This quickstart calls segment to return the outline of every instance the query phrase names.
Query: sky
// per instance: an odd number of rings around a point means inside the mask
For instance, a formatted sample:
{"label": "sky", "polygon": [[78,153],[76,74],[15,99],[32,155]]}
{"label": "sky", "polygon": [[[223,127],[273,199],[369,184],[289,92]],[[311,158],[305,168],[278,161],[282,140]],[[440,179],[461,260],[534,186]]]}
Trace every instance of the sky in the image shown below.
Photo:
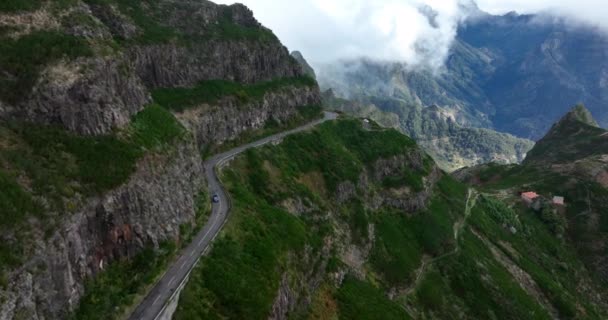
{"label": "sky", "polygon": [[[272,30],[290,50],[299,50],[314,67],[338,60],[358,58],[366,58],[379,61],[399,61],[414,66],[420,65],[434,69],[440,68],[448,54],[450,46],[455,36],[457,24],[468,16],[461,5],[473,0],[300,0],[296,1],[266,0],[238,0],[253,10],[257,19]],[[608,31],[608,0],[476,0],[480,9],[495,14],[503,14],[513,10],[522,13],[549,12],[567,17],[572,21],[585,21]],[[235,0],[220,0],[214,2],[230,4]]]}

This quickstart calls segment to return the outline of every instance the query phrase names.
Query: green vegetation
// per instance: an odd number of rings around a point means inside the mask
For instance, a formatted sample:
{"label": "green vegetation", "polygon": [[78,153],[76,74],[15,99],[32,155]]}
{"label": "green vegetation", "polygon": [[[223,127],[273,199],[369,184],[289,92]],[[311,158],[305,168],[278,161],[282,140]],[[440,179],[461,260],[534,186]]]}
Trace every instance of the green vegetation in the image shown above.
{"label": "green vegetation", "polygon": [[313,105],[309,106],[302,106],[296,107],[297,113],[286,121],[279,123],[271,117],[262,129],[254,130],[250,130],[240,134],[238,138],[225,142],[220,145],[207,145],[203,151],[203,158],[226,151],[231,149],[266,137],[275,134],[292,129],[305,124],[322,117],[322,107],[317,105]]}
{"label": "green vegetation", "polygon": [[14,149],[3,150],[0,154],[10,166],[25,172],[32,180],[34,193],[59,196],[70,196],[74,191],[89,195],[111,189],[123,183],[133,173],[137,159],[143,155],[146,149],[153,149],[169,143],[185,133],[172,114],[158,106],[152,105],[135,116],[127,138],[120,138],[113,135],[93,137],[83,137],[55,127],[45,127],[31,124],[13,125],[9,132],[18,143]]}
{"label": "green vegetation", "polygon": [[382,291],[365,282],[360,281],[353,278],[347,278],[338,291],[337,295],[339,306],[340,319],[365,320],[371,320],[376,319],[381,320],[398,319],[400,320],[412,318],[398,304],[387,299]]}
{"label": "green vegetation", "polygon": [[479,159],[492,162],[497,155],[502,159],[509,159],[522,156],[533,147],[534,143],[529,140],[518,138],[508,134],[500,133],[491,130],[475,128],[465,128],[450,120],[443,120],[440,114],[443,110],[436,107],[423,108],[414,101],[408,102],[405,97],[391,98],[374,96],[358,101],[350,101],[332,97],[326,98],[325,103],[329,104],[332,109],[342,111],[360,117],[368,117],[387,127],[395,127],[418,142],[425,151],[429,153],[441,168],[451,171],[467,166],[479,165]]}
{"label": "green vegetation", "polygon": [[211,204],[209,200],[209,196],[206,191],[202,191],[196,196],[195,211],[195,220],[194,224],[184,224],[180,226],[180,242],[183,248],[191,243],[193,237],[203,228],[209,217],[211,213]]}
{"label": "green vegetation", "polygon": [[88,194],[109,190],[123,183],[134,170],[136,160],[141,157],[146,149],[150,150],[165,146],[186,133],[171,113],[155,105],[151,105],[134,117],[131,128],[127,130],[130,134],[125,138],[114,136],[82,137],[54,127],[45,127],[27,124],[12,127],[12,133],[23,142],[22,149],[11,150],[6,153],[9,162],[25,171],[34,181],[34,188],[43,191],[45,187],[53,186],[53,180],[61,181],[66,184],[71,180],[77,180],[84,186],[84,190],[78,190]]}
{"label": "green vegetation", "polygon": [[[261,26],[247,26],[236,24],[233,19],[233,7],[223,7],[216,22],[201,26],[199,30],[192,32],[192,26],[188,29],[168,26],[164,20],[175,10],[187,11],[197,9],[186,3],[174,3],[168,4],[156,1],[120,0],[85,0],[88,4],[105,5],[114,5],[118,7],[121,13],[130,18],[139,29],[140,33],[131,39],[117,38],[118,42],[130,44],[152,44],[174,42],[189,45],[212,40],[233,40],[265,42],[279,41],[271,31]],[[193,20],[192,23],[201,23]]]}
{"label": "green vegetation", "polygon": [[6,225],[11,226],[25,218],[29,214],[39,213],[41,209],[40,205],[33,200],[30,194],[26,192],[17,184],[15,180],[11,178],[4,173],[0,171],[0,219]]}
{"label": "green vegetation", "polygon": [[78,308],[70,318],[75,320],[96,319],[114,319],[124,312],[124,307],[132,304],[135,296],[143,293],[142,290],[145,286],[153,284],[166,268],[168,263],[175,253],[176,249],[171,241],[162,245],[160,250],[146,249],[131,260],[112,263],[101,273],[87,283],[85,294],[81,300]]}
{"label": "green vegetation", "polygon": [[606,137],[607,131],[601,128],[597,127],[595,122],[587,110],[583,106],[579,106],[574,109],[557,123],[544,138],[539,141],[536,145],[528,154],[524,163],[529,165],[531,164],[542,165],[562,163],[568,163],[595,155],[607,154],[608,150],[608,140]]}
{"label": "green vegetation", "polygon": [[135,116],[131,125],[132,135],[131,139],[133,144],[148,149],[152,149],[166,145],[179,138],[184,136],[186,132],[184,129],[170,112],[156,104],[152,104],[147,107],[141,112]]}
{"label": "green vegetation", "polygon": [[133,39],[125,39],[118,36],[116,40],[122,43],[148,44],[165,43],[171,42],[182,35],[176,29],[165,26],[161,23],[161,18],[165,12],[161,2],[156,1],[120,0],[85,0],[85,3],[99,5],[116,5],[120,12],[130,18],[137,26],[141,32]]}
{"label": "green vegetation", "polygon": [[10,13],[22,11],[32,11],[40,7],[44,1],[42,0],[3,0],[0,4],[0,12],[5,13]]}
{"label": "green vegetation", "polygon": [[202,104],[212,104],[217,102],[221,99],[230,96],[237,98],[240,104],[262,99],[266,93],[291,86],[300,87],[307,86],[311,87],[317,85],[314,79],[306,77],[300,77],[298,78],[287,78],[247,85],[229,81],[219,80],[215,80],[203,81],[193,88],[171,88],[157,89],[153,91],[153,97],[155,101],[169,109],[176,111],[181,111],[198,106]]}
{"label": "green vegetation", "polygon": [[[288,250],[302,250],[308,236],[301,221],[294,217],[270,205],[239,184],[231,186],[234,208],[233,214],[238,220],[238,233],[229,235],[217,240],[211,253],[194,272],[182,296],[176,319],[190,319],[216,317],[220,316],[236,319],[265,319],[270,305],[274,299],[281,277],[278,267],[285,258]],[[232,172],[229,181],[237,181],[236,173]]]}
{"label": "green vegetation", "polygon": [[421,192],[424,188],[423,179],[423,175],[410,171],[412,170],[405,169],[403,174],[401,176],[393,177],[389,177],[385,178],[383,182],[383,186],[387,188],[399,188],[405,186],[410,186],[416,192]]}
{"label": "green vegetation", "polygon": [[31,89],[38,77],[39,73],[43,67],[55,61],[65,58],[72,59],[83,56],[89,56],[93,53],[84,39],[64,34],[54,31],[38,31],[15,39],[1,39],[0,44],[0,69],[5,72],[0,78],[0,99],[10,103],[15,104],[28,95]]}
{"label": "green vegetation", "polygon": [[[55,127],[13,123],[7,126],[0,126],[0,207],[0,228],[10,228],[17,231],[18,239],[0,245],[0,271],[5,263],[12,265],[21,255],[22,247],[27,241],[28,233],[27,218],[36,217],[43,220],[44,232],[51,232],[59,220],[46,214],[51,212],[70,213],[78,208],[78,195],[91,196],[114,188],[124,183],[135,170],[136,162],[147,151],[162,151],[171,147],[170,143],[184,136],[185,132],[171,113],[155,105],[151,105],[134,117],[132,125],[121,134],[92,137],[80,136]],[[39,202],[37,198],[45,198],[45,203]]]}
{"label": "green vegetation", "polygon": [[[176,315],[177,319],[206,318],[239,318],[266,319],[280,284],[285,278],[292,290],[306,295],[308,289],[300,287],[303,275],[325,273],[328,277],[318,292],[310,293],[314,303],[308,308],[295,310],[291,317],[301,319],[324,315],[341,319],[406,318],[451,318],[458,317],[489,319],[551,319],[554,313],[564,318],[602,319],[605,315],[591,300],[599,291],[580,291],[580,284],[592,279],[586,272],[574,249],[558,238],[541,216],[518,206],[513,207],[484,194],[475,201],[470,198],[471,214],[465,221],[467,187],[446,175],[433,187],[431,200],[417,212],[405,212],[385,207],[374,210],[369,208],[368,196],[392,190],[382,190],[387,187],[416,186],[396,174],[395,181],[370,181],[366,191],[358,190],[349,200],[339,203],[334,198],[339,183],[349,180],[358,182],[360,172],[382,158],[417,152],[412,141],[391,130],[363,130],[360,120],[348,119],[322,124],[312,131],[287,137],[279,145],[250,150],[224,170],[223,179],[233,200],[233,214],[210,256],[202,261],[185,290]],[[327,265],[302,258],[321,253],[323,246],[336,240],[337,246],[354,245],[364,248],[369,245],[371,235],[375,240],[356,280],[348,275],[340,286],[335,286],[334,272],[348,268],[334,247],[326,255]],[[548,190],[559,176],[542,180],[540,171],[533,179]],[[430,172],[430,162],[423,155],[424,169],[410,171],[421,178]],[[532,279],[532,285],[512,273],[518,267]],[[386,292],[409,292],[392,300],[386,299]],[[506,170],[492,167],[496,174],[505,174]],[[539,291],[545,300],[538,300]]]}
{"label": "green vegetation", "polygon": [[48,1],[42,0],[3,0],[0,4],[0,13],[16,14],[29,11],[33,11],[41,8],[43,4],[48,3],[52,9],[57,8],[64,8],[67,6],[75,3],[75,0],[56,0]]}
{"label": "green vegetation", "polygon": [[244,26],[236,24],[234,22],[233,12],[231,7],[224,7],[218,23],[210,27],[209,33],[212,38],[218,38],[224,40],[247,40],[263,42],[277,42],[279,41],[272,31],[262,26]]}
{"label": "green vegetation", "polygon": [[462,219],[466,197],[466,190],[463,185],[457,183],[447,176],[439,184],[438,193],[430,203],[429,208],[412,216],[407,216],[400,212],[390,213],[386,212],[376,216],[376,241],[372,252],[371,263],[375,271],[381,275],[387,285],[403,285],[413,280],[414,272],[420,265],[423,254],[438,256],[453,249],[455,244],[452,227],[457,219]]}
{"label": "green vegetation", "polygon": [[[232,198],[233,210],[231,218],[222,236],[216,242],[212,252],[195,271],[182,296],[175,319],[210,318],[233,318],[266,319],[282,278],[285,274],[291,282],[292,275],[308,269],[294,253],[300,253],[306,247],[312,248],[312,252],[318,252],[324,246],[324,238],[333,233],[333,228],[324,222],[326,208],[336,206],[335,201],[327,197],[323,190],[334,190],[338,182],[357,178],[362,169],[380,157],[391,157],[416,148],[411,140],[392,130],[364,131],[359,120],[343,120],[322,124],[310,132],[296,134],[285,138],[282,144],[247,151],[245,155],[237,159],[229,169],[225,169],[223,179]],[[361,202],[356,199],[337,208],[353,229],[353,236],[360,243],[367,242],[369,217]],[[297,197],[313,210],[298,217],[288,213],[280,203]],[[358,287],[346,288],[343,293],[345,304],[353,303]],[[377,290],[378,306],[395,305],[381,301],[382,294]],[[327,268],[337,268],[341,263],[334,258]],[[373,148],[377,153],[369,152],[368,148]],[[395,315],[403,315],[402,310]]]}

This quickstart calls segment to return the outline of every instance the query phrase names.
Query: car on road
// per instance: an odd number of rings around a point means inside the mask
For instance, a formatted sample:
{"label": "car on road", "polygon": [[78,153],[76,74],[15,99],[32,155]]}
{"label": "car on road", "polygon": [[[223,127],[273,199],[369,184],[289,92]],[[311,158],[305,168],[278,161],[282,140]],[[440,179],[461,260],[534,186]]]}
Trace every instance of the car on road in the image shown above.
{"label": "car on road", "polygon": [[214,194],[212,198],[213,203],[219,203],[220,201],[219,195],[215,194]]}

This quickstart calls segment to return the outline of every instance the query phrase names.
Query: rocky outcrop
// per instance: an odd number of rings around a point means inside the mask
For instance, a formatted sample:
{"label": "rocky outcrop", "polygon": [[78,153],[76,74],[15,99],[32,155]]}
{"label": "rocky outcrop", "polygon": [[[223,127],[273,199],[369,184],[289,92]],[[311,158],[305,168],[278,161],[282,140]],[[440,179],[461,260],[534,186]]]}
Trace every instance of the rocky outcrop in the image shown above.
{"label": "rocky outcrop", "polygon": [[58,124],[73,132],[89,135],[109,134],[114,128],[120,128],[129,124],[132,116],[143,109],[151,100],[150,96],[140,79],[130,71],[134,69],[126,60],[119,58],[104,59],[99,58],[84,61],[62,62],[48,67],[44,72],[39,83],[34,89],[29,100],[25,103],[20,112],[29,121],[45,124]]}
{"label": "rocky outcrop", "polygon": [[279,43],[240,41],[225,41],[211,40],[202,45],[184,47],[170,44],[155,45],[135,48],[131,50],[130,57],[136,63],[137,73],[148,87],[152,88],[165,87],[191,86],[203,80],[222,79],[245,83],[252,83],[270,80],[276,78],[298,76],[302,74],[300,66],[290,58],[286,48]]}
{"label": "rocky outcrop", "polygon": [[147,246],[158,247],[161,242],[179,238],[179,225],[195,222],[195,198],[204,184],[203,170],[198,150],[192,142],[185,142],[166,154],[150,154],[139,162],[137,171],[126,184],[104,195],[87,200],[82,209],[67,218],[47,240],[41,230],[31,259],[9,275],[8,288],[0,290],[0,296],[4,302],[0,305],[0,319],[13,319],[18,315],[27,314],[29,319],[65,319],[69,311],[75,308],[84,292],[85,280],[101,271],[111,262],[132,257]]}
{"label": "rocky outcrop", "polygon": [[[289,257],[289,262],[295,266],[290,268],[291,272],[283,274],[268,319],[277,320],[287,319],[290,313],[307,308],[312,301],[310,295],[318,289],[323,280],[341,282],[347,272],[361,279],[365,278],[367,264],[374,245],[376,232],[374,223],[368,224],[367,238],[356,242],[352,235],[351,225],[339,217],[340,213],[328,212],[325,218],[331,220],[331,224],[335,234],[324,239],[324,247],[318,252],[312,252],[308,249],[298,254],[292,253]],[[412,214],[426,207],[432,195],[432,191],[443,174],[439,168],[433,165],[428,168],[425,160],[428,156],[419,150],[411,150],[404,154],[384,159],[380,159],[361,172],[358,181],[345,181],[337,185],[334,195],[337,204],[343,204],[359,196],[363,205],[373,211],[385,206],[402,209],[408,214]],[[409,192],[401,194],[394,194],[384,188],[377,188],[386,177],[399,177],[406,170],[428,173],[424,179],[424,190],[417,192]],[[333,254],[339,256],[344,266],[327,274],[327,262]]]}
{"label": "rocky outcrop", "polygon": [[[97,135],[108,134],[128,124],[131,117],[151,102],[150,90],[162,87],[184,87],[193,86],[203,80],[220,79],[249,84],[279,78],[295,77],[304,75],[301,67],[290,55],[288,51],[270,31],[259,24],[249,9],[242,5],[222,6],[206,1],[181,1],[178,6],[172,1],[160,1],[153,4],[129,4],[138,8],[126,10],[121,5],[77,3],[60,14],[68,16],[69,21],[56,26],[58,32],[85,39],[92,52],[93,58],[64,59],[41,66],[42,71],[30,93],[12,106],[0,107],[0,118],[7,120],[17,120],[46,124],[59,125],[71,131],[86,135]],[[131,17],[132,10],[144,15],[147,22],[142,24],[142,17]],[[170,36],[165,37],[155,34],[159,29]],[[46,8],[39,14],[55,15]],[[149,33],[153,33],[152,40],[140,38],[150,37]],[[27,26],[16,25],[17,30]],[[21,76],[8,74],[11,78]]]}
{"label": "rocky outcrop", "polygon": [[213,107],[207,105],[183,112],[177,116],[184,126],[196,135],[199,145],[219,144],[236,138],[244,132],[263,128],[267,122],[271,119],[281,124],[297,115],[298,108],[313,105],[320,104],[320,98],[318,88],[314,87],[288,87],[280,90],[267,93],[261,100],[242,104],[235,98],[226,98]]}
{"label": "rocky outcrop", "polygon": [[292,51],[291,55],[301,66],[304,72],[310,77],[314,79],[316,79],[316,74],[314,70],[310,64],[308,63],[300,51]]}
{"label": "rocky outcrop", "polygon": [[[249,9],[242,5],[220,6],[205,0],[164,1],[149,3],[134,2],[125,6],[136,6],[142,11],[134,13],[120,5],[77,3],[51,11],[46,5],[40,9],[42,13],[53,16],[57,22],[54,32],[84,39],[92,54],[71,59],[66,56],[38,67],[31,91],[15,102],[0,101],[0,119],[4,121],[25,121],[48,125],[57,125],[80,135],[110,135],[127,126],[135,115],[151,102],[151,90],[162,87],[190,87],[204,80],[219,79],[249,84],[281,78],[304,76],[302,69],[272,32],[259,24]],[[33,246],[27,248],[23,264],[18,269],[7,271],[7,285],[3,287],[4,277],[0,272],[0,320],[20,318],[35,319],[65,319],[77,306],[84,293],[85,282],[104,270],[110,263],[131,258],[146,248],[158,248],[160,243],[177,240],[180,236],[180,225],[195,222],[195,197],[204,185],[203,171],[199,147],[235,139],[247,131],[263,128],[269,121],[284,123],[298,115],[299,107],[321,104],[318,87],[289,86],[266,93],[262,98],[243,103],[237,99],[228,97],[211,106],[202,106],[177,115],[193,137],[179,143],[169,151],[150,152],[139,161],[137,170],[123,186],[86,200],[76,196],[70,213],[48,212],[48,216],[56,216],[56,228],[44,228],[35,218],[31,218]],[[149,35],[150,29],[167,31],[172,36],[166,39],[141,39]],[[17,77],[6,73],[0,65],[0,77]],[[148,18],[144,24],[137,14],[144,14]]]}
{"label": "rocky outcrop", "polygon": [[428,201],[432,195],[432,190],[443,174],[439,168],[434,165],[429,169],[426,177],[423,177],[423,190],[417,192],[408,187],[401,189],[383,189],[376,192],[371,187],[372,183],[379,184],[387,177],[397,177],[403,174],[404,171],[423,172],[428,170],[425,167],[425,154],[418,150],[405,154],[386,159],[380,159],[375,162],[372,169],[368,169],[360,175],[356,185],[350,181],[343,182],[338,185],[335,196],[338,203],[343,203],[348,201],[359,194],[364,197],[369,208],[376,210],[384,206],[390,207],[402,210],[407,213],[412,214],[426,208]]}
{"label": "rocky outcrop", "polygon": [[312,299],[312,295],[320,286],[326,275],[322,270],[326,270],[333,243],[330,238],[326,238],[321,249],[317,252],[308,247],[301,253],[291,253],[288,259],[293,268],[299,271],[296,273],[286,272],[282,275],[277,294],[268,317],[269,320],[285,320],[289,319],[289,315],[295,311],[307,308],[311,303]]}

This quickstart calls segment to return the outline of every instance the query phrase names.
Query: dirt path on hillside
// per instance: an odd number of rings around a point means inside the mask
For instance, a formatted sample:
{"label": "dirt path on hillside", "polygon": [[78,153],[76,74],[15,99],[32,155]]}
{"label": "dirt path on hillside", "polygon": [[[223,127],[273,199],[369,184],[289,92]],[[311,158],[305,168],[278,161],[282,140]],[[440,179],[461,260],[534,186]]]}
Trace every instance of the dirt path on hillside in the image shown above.
{"label": "dirt path on hillside", "polygon": [[453,227],[455,246],[454,250],[430,260],[428,255],[423,255],[421,266],[416,271],[416,277],[413,283],[407,288],[403,292],[405,296],[408,296],[414,292],[424,278],[424,276],[429,266],[438,261],[456,254],[460,251],[460,247],[459,238],[463,229],[466,225],[466,223],[471,214],[473,208],[476,204],[479,194],[475,189],[469,188],[463,218],[456,222]]}

